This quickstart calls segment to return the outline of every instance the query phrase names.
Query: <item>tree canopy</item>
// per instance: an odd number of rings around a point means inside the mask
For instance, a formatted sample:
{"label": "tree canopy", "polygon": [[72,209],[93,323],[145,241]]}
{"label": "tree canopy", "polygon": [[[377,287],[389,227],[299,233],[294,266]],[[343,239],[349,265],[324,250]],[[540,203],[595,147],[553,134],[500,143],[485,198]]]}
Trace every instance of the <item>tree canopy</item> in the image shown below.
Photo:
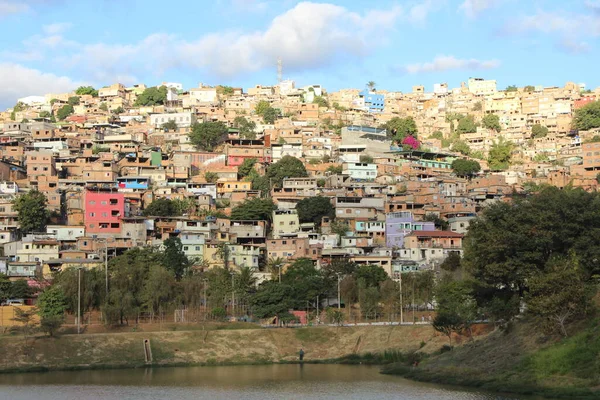
{"label": "tree canopy", "polygon": [[170,199],[164,198],[158,198],[153,201],[144,209],[143,214],[146,216],[157,216],[164,217],[173,216],[177,216],[181,215],[180,211],[174,201]]}
{"label": "tree canopy", "polygon": [[83,95],[90,95],[94,97],[98,97],[98,90],[95,89],[91,86],[81,86],[76,89],[75,93],[80,96]]}
{"label": "tree canopy", "polygon": [[170,131],[176,131],[178,128],[178,126],[175,120],[173,119],[169,119],[169,120],[161,125],[161,128]]}
{"label": "tree canopy", "polygon": [[388,136],[393,137],[394,140],[401,142],[408,136],[412,136],[416,139],[418,134],[418,130],[415,122],[412,117],[401,118],[399,117],[395,117],[381,126],[382,129],[386,129]]}
{"label": "tree canopy", "polygon": [[600,101],[596,101],[587,104],[580,108],[575,110],[575,114],[573,120],[573,125],[575,129],[582,130],[588,130],[598,128],[600,128]]}
{"label": "tree canopy", "polygon": [[508,92],[514,92],[518,91],[518,87],[515,85],[510,85],[506,87],[505,91]]}
{"label": "tree canopy", "polygon": [[488,160],[489,166],[492,171],[499,171],[508,169],[512,157],[512,153],[514,145],[511,141],[507,141],[501,136],[498,141],[494,141],[494,142],[490,148],[488,156]]}
{"label": "tree canopy", "polygon": [[282,186],[283,180],[285,178],[307,177],[308,174],[302,161],[292,156],[288,155],[284,156],[278,161],[267,168],[267,178],[271,180],[273,185]]}
{"label": "tree canopy", "polygon": [[[519,303],[531,289],[532,283],[539,284],[535,279],[556,272],[555,265],[566,260],[572,265],[577,264],[577,269],[582,274],[577,278],[588,282],[600,272],[600,193],[588,193],[581,189],[569,189],[561,190],[555,187],[544,187],[537,193],[510,203],[498,202],[487,207],[480,216],[470,222],[469,232],[464,241],[464,264],[477,283],[476,297],[479,304],[491,314],[501,314],[505,320],[519,312]],[[542,288],[553,283],[540,281]]]}
{"label": "tree canopy", "polygon": [[335,208],[333,207],[329,198],[321,196],[314,197],[309,197],[303,199],[297,203],[296,208],[300,222],[311,222],[315,223],[315,226],[320,226],[323,217],[328,216],[332,221],[335,216]]}
{"label": "tree canopy", "polygon": [[482,120],[482,124],[485,128],[498,132],[502,131],[501,130],[501,126],[500,124],[498,115],[494,114],[486,114]]}
{"label": "tree canopy", "polygon": [[458,124],[456,130],[459,134],[470,133],[475,133],[477,130],[477,125],[472,115],[468,115],[464,116],[462,114],[458,120]]}
{"label": "tree canopy", "polygon": [[63,120],[67,118],[70,115],[74,113],[74,109],[72,105],[68,104],[61,107],[61,108],[57,110],[56,115],[57,116],[59,120]]}
{"label": "tree canopy", "polygon": [[263,114],[263,119],[264,123],[269,124],[274,124],[276,119],[279,117],[279,110],[275,109],[276,108],[269,107]]}
{"label": "tree canopy", "polygon": [[134,106],[147,106],[162,105],[166,102],[168,90],[166,86],[161,86],[159,87],[151,87],[144,90],[141,94],[137,96]]}
{"label": "tree canopy", "polygon": [[533,138],[542,138],[547,136],[549,131],[548,128],[539,124],[536,124],[532,126],[532,128],[531,132]]}
{"label": "tree canopy", "polygon": [[452,145],[451,151],[458,152],[464,155],[468,155],[471,153],[471,149],[465,141],[461,140],[456,140]]}
{"label": "tree canopy", "polygon": [[231,219],[236,220],[263,220],[272,221],[272,213],[276,208],[272,200],[268,198],[264,199],[260,198],[247,200],[233,208],[231,214]]}
{"label": "tree canopy", "polygon": [[256,128],[256,124],[254,121],[250,121],[243,116],[237,116],[233,122],[233,127],[239,129],[240,137],[243,139],[256,139],[256,134],[255,130]]}
{"label": "tree canopy", "polygon": [[25,233],[38,232],[45,232],[47,223],[49,218],[49,212],[47,208],[47,197],[36,189],[35,189],[17,197],[13,202],[13,208],[18,214],[19,223],[21,231]]}
{"label": "tree canopy", "polygon": [[255,108],[256,115],[257,114],[261,116],[264,116],[265,112],[270,108],[271,108],[271,104],[268,101],[264,100],[260,100],[257,104]]}
{"label": "tree canopy", "polygon": [[207,151],[213,151],[215,147],[224,142],[228,136],[228,127],[222,122],[214,122],[197,123],[193,124],[189,136],[192,143],[200,149]]}
{"label": "tree canopy", "polygon": [[253,169],[253,168],[257,161],[257,159],[253,158],[245,158],[243,162],[238,168],[238,175],[243,178],[248,176]]}
{"label": "tree canopy", "polygon": [[452,168],[454,172],[457,176],[462,176],[466,177],[475,175],[476,173],[480,172],[481,168],[480,164],[477,161],[464,159],[457,159],[452,162]]}
{"label": "tree canopy", "polygon": [[315,96],[313,100],[313,103],[318,104],[319,107],[323,107],[328,108],[329,106],[329,104],[327,100],[322,96]]}

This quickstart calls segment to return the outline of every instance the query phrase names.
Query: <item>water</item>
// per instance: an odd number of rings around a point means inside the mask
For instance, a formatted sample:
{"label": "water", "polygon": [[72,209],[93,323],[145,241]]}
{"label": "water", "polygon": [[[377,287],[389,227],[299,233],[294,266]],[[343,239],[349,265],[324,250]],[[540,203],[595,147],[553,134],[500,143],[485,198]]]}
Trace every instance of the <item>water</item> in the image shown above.
{"label": "water", "polygon": [[379,374],[379,367],[338,365],[306,365],[236,366],[110,370],[13,374],[0,375],[0,400],[88,400],[106,399],[110,400],[219,399],[246,399],[250,400],[289,399],[385,399],[406,400],[410,399],[431,400],[496,400],[523,399],[518,397],[496,395],[410,381],[398,377]]}

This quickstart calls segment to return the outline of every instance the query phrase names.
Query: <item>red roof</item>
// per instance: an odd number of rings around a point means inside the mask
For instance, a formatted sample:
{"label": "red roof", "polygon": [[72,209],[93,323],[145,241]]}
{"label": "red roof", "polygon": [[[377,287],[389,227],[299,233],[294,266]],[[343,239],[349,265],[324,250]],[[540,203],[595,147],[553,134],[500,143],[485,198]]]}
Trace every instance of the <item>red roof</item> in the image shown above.
{"label": "red roof", "polygon": [[463,238],[464,235],[456,232],[448,231],[440,231],[437,230],[433,231],[412,231],[408,236],[414,236],[420,238]]}

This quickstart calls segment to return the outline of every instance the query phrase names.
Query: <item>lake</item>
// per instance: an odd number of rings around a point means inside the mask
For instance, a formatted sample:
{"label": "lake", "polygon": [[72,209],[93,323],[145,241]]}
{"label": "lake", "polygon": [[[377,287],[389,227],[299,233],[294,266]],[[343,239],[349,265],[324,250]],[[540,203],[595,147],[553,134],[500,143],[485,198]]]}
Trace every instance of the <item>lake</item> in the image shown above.
{"label": "lake", "polygon": [[248,399],[252,400],[285,399],[386,399],[405,400],[409,399],[432,400],[493,400],[524,399],[517,396],[504,396],[411,381],[399,377],[379,374],[379,367],[365,366],[305,364],[300,365],[223,366],[213,367],[189,367],[55,372],[8,374],[0,375],[0,400],[87,400],[106,399],[110,400],[221,399]]}

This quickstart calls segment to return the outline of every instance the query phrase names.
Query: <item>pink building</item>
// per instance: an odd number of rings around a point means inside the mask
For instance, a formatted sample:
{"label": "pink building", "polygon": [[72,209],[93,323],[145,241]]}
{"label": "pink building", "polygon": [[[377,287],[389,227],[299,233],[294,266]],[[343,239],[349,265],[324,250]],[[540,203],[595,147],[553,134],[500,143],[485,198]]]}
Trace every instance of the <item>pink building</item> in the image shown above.
{"label": "pink building", "polygon": [[86,191],[85,200],[85,218],[86,234],[90,235],[97,234],[117,234],[121,233],[122,226],[121,219],[125,213],[125,209],[124,194],[122,193],[107,191]]}

